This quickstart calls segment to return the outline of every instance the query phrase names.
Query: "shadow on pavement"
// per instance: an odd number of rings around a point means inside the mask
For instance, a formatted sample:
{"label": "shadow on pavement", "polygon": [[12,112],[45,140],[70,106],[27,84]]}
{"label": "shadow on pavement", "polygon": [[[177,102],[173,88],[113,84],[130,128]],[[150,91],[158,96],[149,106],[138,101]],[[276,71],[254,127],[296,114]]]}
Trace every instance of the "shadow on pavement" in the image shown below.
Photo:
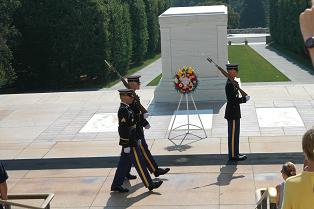
{"label": "shadow on pavement", "polygon": [[[109,157],[98,157],[58,158],[36,159],[23,159],[3,160],[8,170],[33,170],[56,169],[71,169],[94,168],[111,168],[116,167],[119,160],[119,156],[111,156]],[[225,165],[228,158],[227,154],[192,154],[190,155],[155,155],[154,157],[160,166],[197,166],[220,165]],[[243,165],[261,165],[278,164],[282,164],[287,161],[291,161],[297,164],[303,164],[304,156],[302,152],[290,152],[288,153],[243,153],[247,155],[248,159],[244,161],[238,162],[238,164]]]}
{"label": "shadow on pavement", "polygon": [[127,197],[129,196],[137,190],[142,187],[143,187],[143,183],[139,183],[131,187],[130,183],[129,182],[125,182],[124,184],[130,191],[126,193],[112,192],[111,191],[110,196],[106,204],[106,208],[105,206],[104,209],[108,208],[117,207],[122,209],[123,208],[127,208],[131,206],[137,202],[151,195],[161,195],[160,193],[152,191],[148,191],[132,197]]}
{"label": "shadow on pavement", "polygon": [[218,177],[217,178],[217,182],[202,186],[191,188],[194,189],[198,189],[211,186],[213,185],[220,186],[224,186],[229,185],[232,180],[235,179],[246,177],[244,175],[234,176],[235,173],[237,169],[237,162],[233,163],[228,161],[224,166],[220,168],[220,172]]}

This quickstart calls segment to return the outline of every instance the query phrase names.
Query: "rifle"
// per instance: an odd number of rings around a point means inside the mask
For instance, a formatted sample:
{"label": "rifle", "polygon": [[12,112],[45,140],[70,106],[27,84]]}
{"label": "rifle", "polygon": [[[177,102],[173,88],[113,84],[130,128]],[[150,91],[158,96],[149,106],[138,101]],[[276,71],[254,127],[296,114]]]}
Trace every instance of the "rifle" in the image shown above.
{"label": "rifle", "polygon": [[247,93],[242,90],[239,86],[238,82],[235,81],[228,73],[215,63],[212,59],[208,57],[207,60],[208,61],[211,63],[213,63],[225,77],[229,79],[236,89],[240,91],[240,92],[243,97],[247,96]]}
{"label": "rifle", "polygon": [[[109,69],[110,70],[115,73],[120,77],[120,79],[124,85],[127,89],[131,89],[128,83],[115,68],[106,61],[108,60],[104,60]],[[139,96],[134,92],[136,91],[133,91],[133,95],[135,100],[139,106],[140,110],[143,114],[148,112],[145,107],[144,107],[141,105]]]}

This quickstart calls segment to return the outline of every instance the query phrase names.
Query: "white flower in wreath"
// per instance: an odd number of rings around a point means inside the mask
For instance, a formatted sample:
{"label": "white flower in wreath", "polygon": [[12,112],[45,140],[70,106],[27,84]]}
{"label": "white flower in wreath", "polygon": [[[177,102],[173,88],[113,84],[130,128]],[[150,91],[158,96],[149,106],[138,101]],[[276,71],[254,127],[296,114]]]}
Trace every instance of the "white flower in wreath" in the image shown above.
{"label": "white flower in wreath", "polygon": [[190,79],[184,76],[183,78],[183,75],[180,79],[180,80],[185,87],[189,85],[190,81]]}
{"label": "white flower in wreath", "polygon": [[178,79],[176,77],[175,79],[175,83],[178,83]]}

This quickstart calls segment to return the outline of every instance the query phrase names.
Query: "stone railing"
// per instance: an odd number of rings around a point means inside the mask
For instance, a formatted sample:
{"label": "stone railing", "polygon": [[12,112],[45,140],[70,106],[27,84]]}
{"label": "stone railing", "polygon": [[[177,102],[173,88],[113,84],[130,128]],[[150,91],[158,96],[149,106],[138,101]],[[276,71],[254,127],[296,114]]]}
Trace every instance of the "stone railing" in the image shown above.
{"label": "stone railing", "polygon": [[272,187],[267,187],[269,188],[261,188],[256,190],[256,199],[257,201],[255,209],[276,209],[277,207],[276,208],[277,193],[276,188]]}
{"label": "stone railing", "polygon": [[[45,194],[9,194],[8,196],[8,200],[1,200],[0,198],[0,204],[5,205],[5,209],[11,209],[13,205],[14,206],[21,208],[34,209],[50,209],[50,203],[54,196],[54,194],[52,193],[49,193]],[[13,201],[16,200],[30,200],[32,199],[44,199],[44,202],[39,206],[33,206]]]}
{"label": "stone railing", "polygon": [[227,34],[250,34],[255,33],[253,34],[260,33],[269,33],[269,28],[247,28],[243,29],[229,29],[227,30]]}

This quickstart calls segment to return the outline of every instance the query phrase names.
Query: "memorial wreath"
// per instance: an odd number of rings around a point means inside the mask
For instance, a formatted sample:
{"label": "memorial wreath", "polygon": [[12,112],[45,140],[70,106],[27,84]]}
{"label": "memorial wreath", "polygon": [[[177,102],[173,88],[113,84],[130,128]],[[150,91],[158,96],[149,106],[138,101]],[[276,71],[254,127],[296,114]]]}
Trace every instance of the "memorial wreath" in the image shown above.
{"label": "memorial wreath", "polygon": [[174,80],[176,90],[183,94],[187,94],[194,91],[196,88],[198,84],[198,80],[196,75],[192,67],[186,66],[185,66],[179,70],[176,74],[175,77],[175,82]]}

